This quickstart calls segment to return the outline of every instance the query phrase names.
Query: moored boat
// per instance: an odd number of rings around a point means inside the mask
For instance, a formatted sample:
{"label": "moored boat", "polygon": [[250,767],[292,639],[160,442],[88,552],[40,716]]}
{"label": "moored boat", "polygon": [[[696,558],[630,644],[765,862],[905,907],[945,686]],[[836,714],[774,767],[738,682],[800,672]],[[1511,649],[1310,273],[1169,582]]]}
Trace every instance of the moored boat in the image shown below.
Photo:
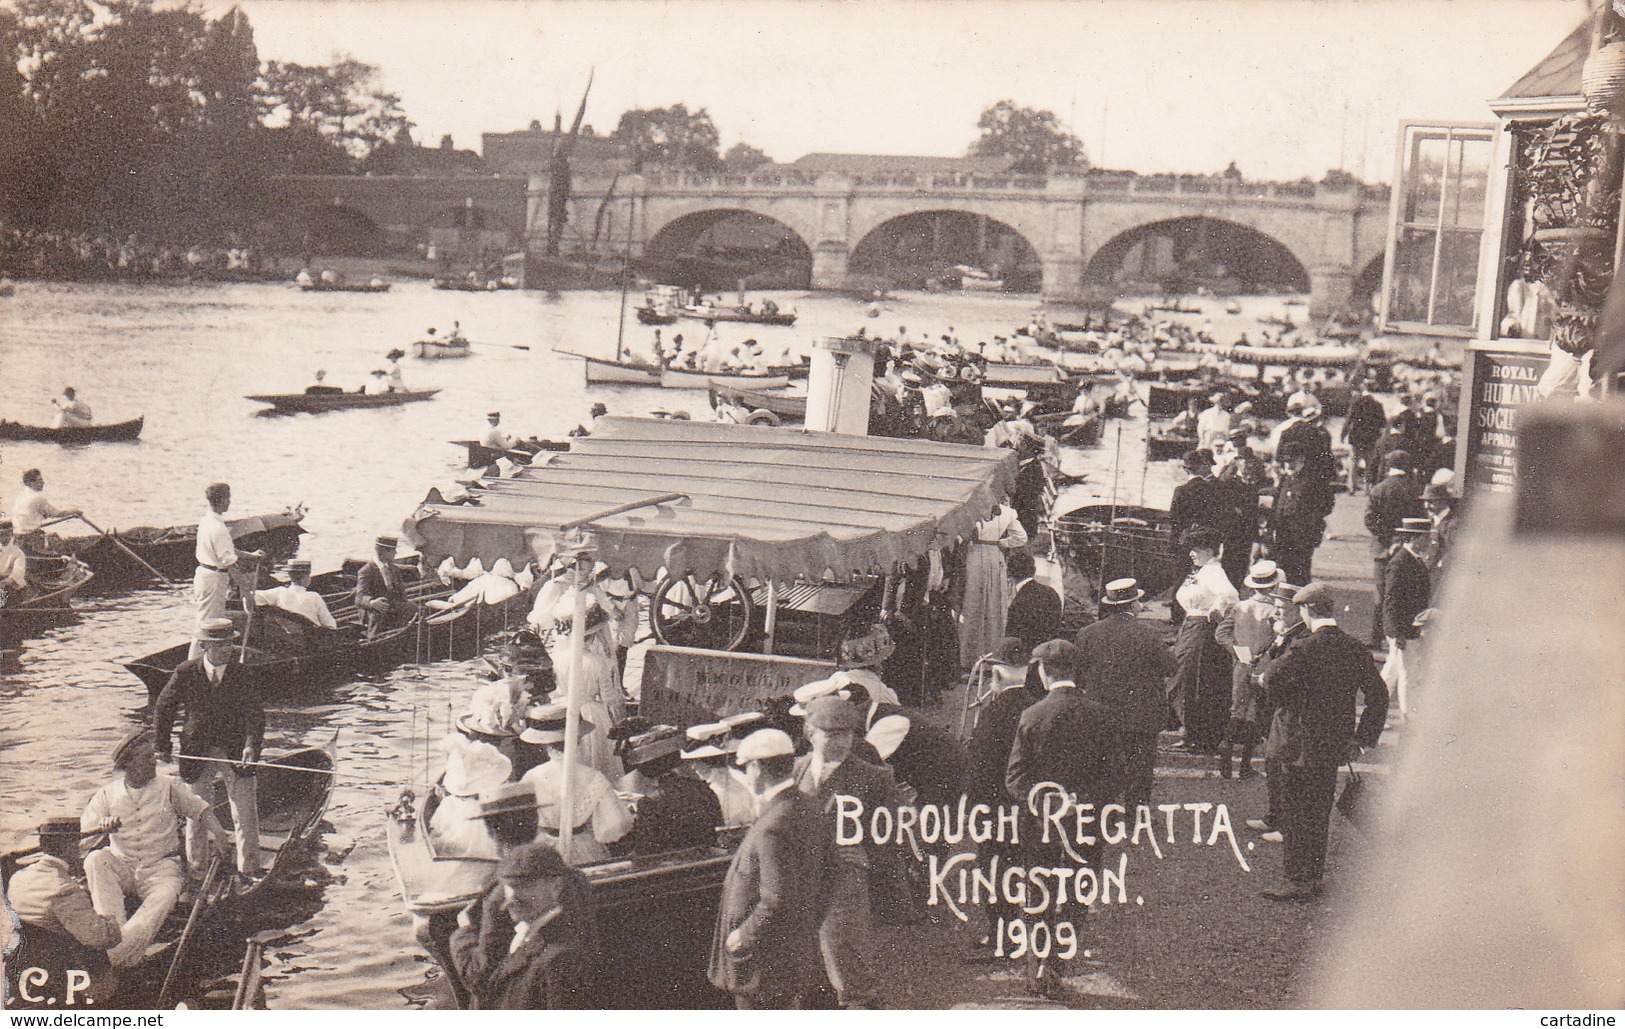
{"label": "moored boat", "polygon": [[430,400],[440,389],[398,391],[378,394],[358,392],[282,394],[278,395],[248,395],[246,399],[269,405],[279,413],[315,413],[354,408],[374,408],[398,406],[409,402]]}
{"label": "moored boat", "polygon": [[[101,591],[144,584],[152,579],[150,565],[169,579],[189,579],[195,568],[196,524],[161,528],[139,527],[93,535],[69,537],[47,537],[50,545],[41,551],[45,555],[71,555],[86,564],[95,576],[96,590]],[[229,520],[226,524],[240,550],[264,550],[268,566],[290,558],[297,550],[304,510],[296,508],[287,512]]]}
{"label": "moored boat", "polygon": [[588,384],[616,383],[657,386],[661,384],[662,369],[656,366],[628,361],[615,361],[578,355],[571,356],[581,356],[585,363],[586,380]]}
{"label": "moored boat", "polygon": [[453,445],[466,447],[468,456],[467,469],[484,468],[502,459],[508,459],[521,464],[528,464],[539,452],[563,452],[569,450],[569,443],[532,438],[528,440],[516,441],[513,449],[499,450],[485,446],[482,442],[473,440],[459,440],[449,441]]}
{"label": "moored boat", "polygon": [[308,282],[300,282],[299,287],[302,291],[309,292],[372,293],[381,293],[388,292],[391,287],[391,283],[379,281],[372,281],[365,283],[328,282],[319,280],[313,280]]}
{"label": "moored boat", "polygon": [[471,342],[465,338],[450,338],[443,340],[417,340],[412,343],[413,355],[421,359],[436,359],[471,357]]}
{"label": "moored boat", "polygon": [[708,304],[689,304],[681,307],[677,312],[684,317],[709,322],[733,322],[777,326],[793,326],[797,318],[796,312],[782,312],[775,308],[759,310],[749,305],[737,305],[729,307],[721,307]]}
{"label": "moored boat", "polygon": [[713,386],[762,390],[782,389],[789,385],[790,378],[787,372],[764,371],[760,372],[710,372],[686,369],[666,368],[661,371],[659,385],[668,388],[708,389]]}
{"label": "moored boat", "polygon": [[1168,511],[1140,506],[1098,503],[1057,515],[1054,520],[1054,541],[1061,559],[1098,586],[1125,576],[1135,578],[1150,598],[1179,583],[1190,560],[1180,549]]}
{"label": "moored boat", "polygon": [[990,362],[985,366],[983,384],[995,387],[1061,383],[1066,380],[1066,373],[1054,364],[1046,363],[1020,363]]}
{"label": "moored boat", "polygon": [[1004,281],[982,269],[973,266],[958,264],[953,269],[960,279],[960,289],[967,291],[1000,291],[1004,289]]}
{"label": "moored boat", "polygon": [[709,389],[710,396],[713,407],[720,400],[755,411],[765,410],[775,415],[782,422],[805,421],[808,397],[804,393],[790,394],[727,386],[713,381]]}
{"label": "moored boat", "polygon": [[29,587],[24,593],[14,596],[7,595],[4,589],[0,587],[0,619],[11,624],[31,619],[72,613],[71,599],[92,581],[94,574],[85,564],[71,557],[59,558],[29,558]]}
{"label": "moored boat", "polygon": [[54,442],[67,444],[97,442],[124,442],[138,440],[144,425],[144,415],[127,421],[106,424],[56,427],[38,426],[0,420],[0,439],[22,441]]}
{"label": "moored boat", "polygon": [[[121,974],[116,996],[99,1000],[95,1006],[105,1008],[137,1008],[169,1005],[183,994],[184,968],[208,949],[218,949],[227,938],[219,932],[222,922],[244,912],[270,884],[286,879],[301,851],[316,837],[330,800],[336,770],[331,741],[326,748],[310,747],[265,754],[254,778],[258,804],[262,876],[246,877],[223,865],[212,878],[206,878],[203,869],[192,869],[189,886],[139,963]],[[52,948],[25,924],[22,933],[22,949],[15,957],[44,968],[51,968]],[[7,881],[38,849],[30,848],[0,855],[0,866]],[[223,825],[231,826],[229,805],[220,797],[208,797]],[[160,993],[173,970],[172,994]]]}

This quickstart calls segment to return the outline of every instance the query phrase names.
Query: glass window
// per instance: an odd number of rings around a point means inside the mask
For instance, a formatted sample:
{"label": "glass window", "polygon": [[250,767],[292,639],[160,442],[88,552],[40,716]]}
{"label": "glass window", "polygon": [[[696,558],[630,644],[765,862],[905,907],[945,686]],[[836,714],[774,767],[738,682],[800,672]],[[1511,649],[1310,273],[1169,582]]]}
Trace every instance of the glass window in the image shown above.
{"label": "glass window", "polygon": [[1472,333],[1475,324],[1477,268],[1494,134],[1493,126],[1438,126],[1408,125],[1394,182],[1402,184],[1396,223],[1390,229],[1390,257],[1384,289],[1384,325],[1416,332]]}

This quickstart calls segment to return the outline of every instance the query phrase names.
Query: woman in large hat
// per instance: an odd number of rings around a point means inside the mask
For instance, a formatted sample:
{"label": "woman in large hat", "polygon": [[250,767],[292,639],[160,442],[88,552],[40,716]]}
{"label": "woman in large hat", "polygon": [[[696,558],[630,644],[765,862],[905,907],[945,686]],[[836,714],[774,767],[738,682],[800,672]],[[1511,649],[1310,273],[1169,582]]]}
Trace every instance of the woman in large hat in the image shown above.
{"label": "woman in large hat", "polygon": [[[609,860],[607,845],[625,837],[633,828],[633,815],[616,793],[611,780],[600,770],[580,758],[588,740],[594,733],[607,740],[606,727],[595,725],[583,714],[578,723],[577,761],[574,767],[570,822],[574,829],[570,861],[577,866]],[[561,703],[536,706],[527,713],[527,728],[520,735],[522,741],[547,747],[548,760],[525,774],[521,780],[534,786],[538,803],[539,840],[556,840],[564,820],[561,810],[563,801],[564,769],[563,753],[566,736],[567,710]]]}
{"label": "woman in large hat", "polygon": [[[578,759],[602,772],[614,782],[623,772],[607,730],[627,717],[618,668],[616,623],[605,595],[595,585],[586,588],[585,638],[581,650],[581,680],[578,695],[582,717],[596,726],[595,731],[583,737]],[[579,588],[569,581],[571,573],[567,572],[541,587],[529,621],[546,637],[548,654],[559,687],[552,699],[563,704],[571,689],[574,614]],[[591,550],[585,546],[571,545],[560,548],[557,559],[566,568]]]}

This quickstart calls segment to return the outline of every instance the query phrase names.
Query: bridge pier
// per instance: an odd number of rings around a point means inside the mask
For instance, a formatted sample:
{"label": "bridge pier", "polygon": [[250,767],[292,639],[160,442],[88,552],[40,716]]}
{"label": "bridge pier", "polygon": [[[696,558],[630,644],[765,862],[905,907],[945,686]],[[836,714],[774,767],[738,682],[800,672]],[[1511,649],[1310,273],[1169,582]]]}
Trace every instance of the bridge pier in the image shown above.
{"label": "bridge pier", "polygon": [[850,252],[844,242],[827,240],[819,242],[812,252],[811,287],[816,290],[838,290],[847,288]]}
{"label": "bridge pier", "polygon": [[1310,280],[1309,313],[1312,318],[1319,319],[1327,318],[1348,306],[1353,290],[1355,278],[1354,270],[1346,265],[1316,266],[1310,269]]}

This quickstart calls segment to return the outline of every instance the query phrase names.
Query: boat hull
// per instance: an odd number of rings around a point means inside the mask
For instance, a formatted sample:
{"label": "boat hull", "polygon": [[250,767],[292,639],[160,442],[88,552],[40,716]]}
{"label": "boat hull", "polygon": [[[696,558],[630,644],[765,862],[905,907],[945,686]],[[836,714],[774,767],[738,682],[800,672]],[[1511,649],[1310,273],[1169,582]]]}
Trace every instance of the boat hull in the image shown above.
{"label": "boat hull", "polygon": [[613,383],[644,385],[661,385],[662,370],[651,366],[616,362],[593,358],[585,358],[586,376],[588,384]]}
{"label": "boat hull", "polygon": [[1124,577],[1135,578],[1148,597],[1155,597],[1180,582],[1189,563],[1188,555],[1180,551],[1168,511],[1137,506],[1100,504],[1083,507],[1055,517],[1054,539],[1060,559],[1096,586]]}
{"label": "boat hull", "polygon": [[794,313],[781,312],[772,314],[749,313],[727,308],[703,308],[685,305],[679,312],[682,317],[707,322],[729,322],[787,327],[793,326],[798,316]]}
{"label": "boat hull", "polygon": [[743,388],[730,388],[713,382],[710,391],[713,407],[721,399],[753,410],[767,410],[784,422],[805,420],[807,408],[807,396],[803,394],[788,395]]}
{"label": "boat hull", "polygon": [[126,442],[138,440],[144,425],[144,416],[122,422],[98,425],[59,427],[35,426],[0,420],[0,439],[19,441],[52,442],[68,444],[100,442]]}
{"label": "boat hull", "polygon": [[[166,528],[139,527],[106,535],[67,537],[52,541],[52,554],[72,555],[87,565],[95,576],[95,588],[99,592],[145,584],[153,578],[151,570],[130,556],[131,551],[168,578],[189,581],[195,569],[196,525]],[[280,513],[226,522],[239,549],[264,551],[268,567],[291,557],[297,552],[299,537],[303,532],[298,515]]]}
{"label": "boat hull", "polygon": [[300,289],[305,292],[338,293],[384,293],[390,291],[391,283],[340,284],[313,282],[300,284]]}
{"label": "boat hull", "polygon": [[379,394],[345,393],[325,394],[251,395],[244,398],[270,406],[280,413],[319,413],[357,408],[378,408],[399,406],[410,402],[431,400],[440,389],[432,389]]}
{"label": "boat hull", "polygon": [[440,342],[420,341],[415,341],[412,345],[414,356],[421,359],[437,359],[460,358],[471,356],[472,351],[470,344],[449,344]]}
{"label": "boat hull", "polygon": [[659,384],[667,388],[705,389],[715,386],[725,388],[742,388],[758,390],[782,389],[788,386],[790,379],[788,373],[772,373],[760,374],[706,372],[667,368],[660,373]]}

